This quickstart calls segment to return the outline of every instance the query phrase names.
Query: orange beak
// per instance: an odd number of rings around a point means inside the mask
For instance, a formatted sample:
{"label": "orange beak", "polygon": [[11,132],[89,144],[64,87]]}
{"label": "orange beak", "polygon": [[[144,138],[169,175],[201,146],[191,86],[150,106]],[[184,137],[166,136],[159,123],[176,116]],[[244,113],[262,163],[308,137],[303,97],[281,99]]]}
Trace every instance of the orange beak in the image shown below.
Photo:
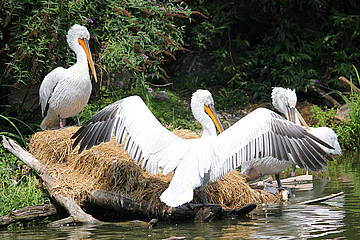
{"label": "orange beak", "polygon": [[222,125],[217,116],[214,106],[212,104],[208,106],[206,105],[204,105],[205,112],[208,114],[214,123],[220,134],[221,133],[224,131],[224,130]]}
{"label": "orange beak", "polygon": [[87,56],[87,59],[91,70],[94,77],[96,84],[97,82],[97,77],[95,68],[94,63],[92,59],[91,52],[89,46],[88,41],[87,39],[83,39],[79,38],[78,41],[79,43],[83,48]]}

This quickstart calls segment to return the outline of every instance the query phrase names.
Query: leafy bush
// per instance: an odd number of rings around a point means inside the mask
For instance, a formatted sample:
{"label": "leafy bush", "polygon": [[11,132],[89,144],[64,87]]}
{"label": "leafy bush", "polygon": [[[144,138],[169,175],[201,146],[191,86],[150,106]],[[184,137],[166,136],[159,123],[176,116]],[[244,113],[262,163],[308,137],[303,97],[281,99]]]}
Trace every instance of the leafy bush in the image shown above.
{"label": "leafy bush", "polygon": [[0,37],[1,42],[0,53],[6,67],[5,74],[5,84],[15,84],[24,83],[29,85],[39,83],[50,70],[60,65],[66,67],[72,64],[75,59],[66,42],[66,33],[73,24],[78,23],[86,26],[91,34],[91,47],[95,56],[98,73],[102,81],[108,80],[108,75],[117,71],[129,73],[133,80],[139,81],[151,77],[167,78],[167,74],[162,66],[166,61],[175,59],[176,51],[185,51],[183,38],[185,27],[183,22],[191,20],[192,11],[184,5],[153,0],[109,1],[96,0],[90,2],[85,0],[75,1],[64,0],[28,1],[9,0],[4,2],[1,9],[0,21],[4,22]]}
{"label": "leafy bush", "polygon": [[[313,117],[318,120],[318,124],[315,126],[326,126],[330,127],[335,130],[339,137],[338,139],[340,144],[344,149],[349,150],[359,151],[360,149],[360,93],[351,88],[351,93],[349,97],[346,96],[339,92],[345,102],[348,106],[350,111],[349,114],[348,119],[343,121],[338,124],[335,123],[334,118],[336,111],[333,109],[329,109],[321,110],[321,108],[317,106],[312,106]],[[356,68],[353,66],[354,71],[358,81],[360,84],[360,78]]]}
{"label": "leafy bush", "polygon": [[336,109],[334,108],[329,108],[331,109],[325,108],[324,110],[320,107],[316,105],[313,105],[310,110],[312,112],[312,116],[313,120],[316,120],[317,122],[318,123],[314,124],[314,127],[328,127],[332,128],[336,127],[336,123],[334,122],[336,111]]}
{"label": "leafy bush", "polygon": [[215,1],[192,1],[191,6],[198,9],[211,17],[191,28],[191,44],[204,48],[217,58],[218,62],[214,63],[221,67],[222,75],[217,81],[222,87],[241,90],[248,93],[250,99],[266,100],[270,97],[271,87],[279,86],[305,90],[307,86],[312,85],[314,80],[320,80],[324,85],[339,89],[343,88],[338,79],[339,75],[354,76],[352,69],[352,64],[359,64],[360,54],[356,47],[360,44],[360,15],[358,15],[360,8],[359,2],[354,0],[340,1],[316,1],[310,0],[280,1],[276,0],[266,1],[229,1]]}
{"label": "leafy bush", "polygon": [[[145,90],[141,87],[135,87],[130,90],[119,89],[105,88],[102,89],[101,96],[97,101],[93,103],[89,103],[85,108],[79,115],[82,124],[87,121],[97,112],[106,106],[114,102],[131,95],[139,95],[146,103],[151,111],[154,115],[162,124],[170,129],[180,128],[194,130],[199,130],[200,126],[193,117],[189,107],[186,107],[184,103],[180,98],[170,91],[166,91],[167,96],[169,97],[169,101],[161,100],[152,97],[151,93],[147,90]],[[158,91],[161,89],[154,89],[154,91]]]}

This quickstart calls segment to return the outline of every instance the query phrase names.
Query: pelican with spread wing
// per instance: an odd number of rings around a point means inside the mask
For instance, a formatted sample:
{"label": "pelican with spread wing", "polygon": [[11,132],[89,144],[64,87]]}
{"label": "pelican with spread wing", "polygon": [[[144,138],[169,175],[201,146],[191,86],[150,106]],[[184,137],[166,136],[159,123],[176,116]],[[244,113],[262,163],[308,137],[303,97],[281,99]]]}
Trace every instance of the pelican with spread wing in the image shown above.
{"label": "pelican with spread wing", "polygon": [[[202,194],[202,199],[206,204],[206,197],[203,191],[209,181],[215,181],[234,169],[246,162],[270,156],[289,162],[294,162],[300,166],[316,170],[323,169],[327,164],[326,159],[332,159],[319,147],[318,143],[328,146],[327,144],[310,134],[306,130],[283,118],[271,110],[260,108],[255,110],[224,131],[217,117],[214,107],[214,102],[209,90],[198,90],[192,95],[191,107],[194,118],[202,124],[203,132],[200,139],[183,139],[175,135],[165,128],[152,114],[140,97],[136,96],[127,97],[108,106],[97,113],[72,136],[74,140],[73,149],[80,143],[79,153],[103,142],[108,142],[113,135],[120,144],[124,143],[124,148],[138,164],[152,174],[175,172],[168,188],[161,194],[160,199],[169,206],[176,207],[191,201],[193,197],[193,190],[199,187]],[[221,134],[216,135],[216,127]]]}
{"label": "pelican with spread wing", "polygon": [[54,128],[58,126],[63,127],[65,119],[71,117],[76,116],[79,124],[78,114],[86,105],[90,97],[92,87],[89,74],[88,65],[89,64],[96,82],[97,82],[96,73],[88,42],[90,35],[86,27],[75,24],[69,30],[67,36],[67,41],[70,48],[76,53],[77,61],[74,65],[67,69],[60,67],[55,69],[46,75],[40,87],[39,92],[40,101],[42,112],[44,118],[40,125],[41,129]]}

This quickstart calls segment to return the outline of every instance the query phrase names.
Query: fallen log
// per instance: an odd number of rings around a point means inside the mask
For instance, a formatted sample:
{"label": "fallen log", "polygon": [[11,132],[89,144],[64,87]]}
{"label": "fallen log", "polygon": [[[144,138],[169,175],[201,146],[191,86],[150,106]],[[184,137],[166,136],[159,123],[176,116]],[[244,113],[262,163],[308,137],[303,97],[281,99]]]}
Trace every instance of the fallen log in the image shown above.
{"label": "fallen log", "polygon": [[312,86],[312,90],[318,94],[325,99],[332,103],[335,107],[339,107],[340,105],[338,101],[333,98],[328,94],[324,91],[314,86]]}
{"label": "fallen log", "polygon": [[23,222],[21,223],[29,222],[36,219],[42,219],[46,217],[53,216],[57,214],[57,210],[54,205],[50,204],[46,204],[44,205],[38,205],[25,207],[18,210],[12,211],[8,214],[4,216],[0,217],[0,227],[5,227],[13,223],[18,222]]}
{"label": "fallen log", "polygon": [[324,197],[318,198],[311,200],[309,200],[298,203],[296,203],[300,205],[309,204],[314,204],[322,202],[336,197],[344,194],[344,192],[340,192],[338,193],[329,195]]}
{"label": "fallen log", "polygon": [[67,196],[60,194],[52,194],[51,190],[54,186],[54,180],[49,174],[45,166],[35,158],[29,153],[18,145],[13,140],[9,139],[7,140],[3,135],[3,146],[19,159],[38,173],[41,179],[43,180],[45,188],[54,199],[67,210],[74,222],[87,223],[100,223],[100,221],[94,218],[90,215],[84,212],[81,208],[75,201],[75,200]]}
{"label": "fallen log", "polygon": [[[155,218],[164,221],[187,221],[206,222],[214,219],[218,219],[236,216],[237,217],[244,216],[256,208],[257,204],[248,204],[240,208],[230,209],[223,209],[219,204],[208,204],[210,205],[188,203],[178,207],[174,208],[169,207],[166,212],[156,211],[147,214],[147,218]],[[149,206],[145,203],[139,203],[132,199],[121,194],[102,190],[93,191],[90,198],[85,205],[93,207],[96,207],[113,210],[124,214],[125,215],[135,215],[140,216],[147,212]]]}

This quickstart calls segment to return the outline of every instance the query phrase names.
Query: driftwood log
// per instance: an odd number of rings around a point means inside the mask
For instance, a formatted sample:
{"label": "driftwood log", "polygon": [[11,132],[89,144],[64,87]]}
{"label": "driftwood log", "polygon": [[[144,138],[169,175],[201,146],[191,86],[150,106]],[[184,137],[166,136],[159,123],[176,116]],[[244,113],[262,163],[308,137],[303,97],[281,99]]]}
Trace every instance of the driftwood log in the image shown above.
{"label": "driftwood log", "polygon": [[347,87],[350,89],[353,89],[360,93],[360,89],[350,81],[343,76],[339,77],[338,79],[343,82],[346,86]]}
{"label": "driftwood log", "polygon": [[314,199],[305,201],[304,202],[296,203],[300,205],[309,204],[315,204],[320,203],[327,200],[340,196],[344,194],[344,192],[341,192],[333,194],[323,197]]}
{"label": "driftwood log", "polygon": [[36,219],[40,219],[51,216],[55,216],[57,214],[57,210],[55,206],[51,204],[43,204],[45,205],[41,205],[29,206],[18,210],[12,211],[8,214],[4,216],[0,217],[0,228],[5,227],[13,223],[17,222],[21,222],[23,223],[31,221]]}
{"label": "driftwood log", "polygon": [[85,212],[82,208],[94,208],[105,209],[129,216],[142,216],[148,219],[156,219],[170,221],[197,221],[201,222],[216,219],[237,216],[237,217],[244,216],[256,208],[256,204],[249,204],[237,209],[224,209],[219,205],[213,204],[209,205],[199,204],[187,204],[174,208],[170,208],[165,212],[156,212],[151,215],[146,211],[148,208],[147,204],[140,203],[122,194],[99,190],[93,191],[88,201],[84,203],[82,207],[76,203],[74,199],[63,194],[54,194],[51,190],[54,186],[54,179],[50,176],[49,172],[43,164],[32,155],[10,139],[3,138],[3,146],[7,149],[27,165],[37,172],[44,183],[45,188],[54,199],[62,206],[66,209],[70,216],[67,218],[56,221],[50,224],[52,226],[59,226],[74,223],[104,223],[93,216]]}
{"label": "driftwood log", "polygon": [[[169,221],[173,222],[182,221],[190,221],[203,222],[210,221],[214,219],[221,219],[235,216],[238,217],[244,216],[256,208],[257,204],[248,204],[240,208],[232,209],[223,209],[220,205],[214,204],[208,204],[210,205],[188,203],[175,208],[169,208],[167,212],[155,212],[149,217],[158,219],[162,221]],[[145,214],[148,207],[148,205],[143,203],[139,203],[121,194],[102,190],[97,190],[91,193],[91,197],[85,205],[88,206],[100,207],[104,209],[113,210],[124,214],[125,215],[131,214],[140,216]]]}
{"label": "driftwood log", "polygon": [[312,86],[312,88],[311,89],[325,99],[332,103],[335,107],[339,107],[340,105],[338,101],[337,101],[332,97],[324,91],[322,89],[315,87],[317,86]]}

